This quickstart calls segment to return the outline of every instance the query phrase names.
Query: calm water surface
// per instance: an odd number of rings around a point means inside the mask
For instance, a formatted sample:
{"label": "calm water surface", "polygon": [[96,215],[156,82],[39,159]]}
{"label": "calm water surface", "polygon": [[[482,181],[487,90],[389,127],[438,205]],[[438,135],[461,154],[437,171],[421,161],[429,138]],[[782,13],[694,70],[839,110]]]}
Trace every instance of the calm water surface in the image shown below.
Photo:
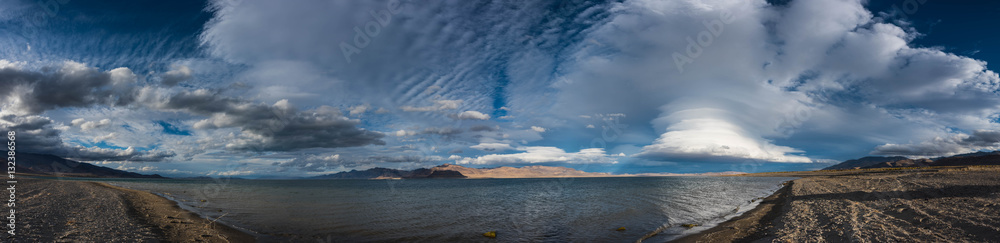
{"label": "calm water surface", "polygon": [[[733,177],[630,177],[624,178],[500,179],[341,180],[148,180],[126,179],[104,180],[114,185],[155,192],[179,202],[187,209],[257,234],[264,242],[343,242],[366,241],[451,242],[485,241],[578,242],[632,242],[662,226],[674,226],[646,241],[662,242],[706,228],[753,207],[752,199],[769,195],[789,178]],[[688,230],[678,225],[697,222],[706,226]],[[497,231],[497,239],[487,239],[481,234],[488,231]],[[620,227],[627,227],[626,231],[615,231]]]}

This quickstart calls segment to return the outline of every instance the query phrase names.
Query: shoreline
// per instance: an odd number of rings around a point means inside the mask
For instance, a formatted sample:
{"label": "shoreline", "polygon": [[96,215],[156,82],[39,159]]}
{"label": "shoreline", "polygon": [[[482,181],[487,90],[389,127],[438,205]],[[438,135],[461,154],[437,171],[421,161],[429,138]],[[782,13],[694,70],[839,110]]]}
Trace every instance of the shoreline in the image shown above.
{"label": "shoreline", "polygon": [[181,208],[176,202],[149,192],[113,186],[102,182],[75,180],[64,180],[57,177],[40,178],[20,177],[18,181],[17,224],[18,234],[2,237],[4,242],[220,242],[257,242],[256,237],[223,224],[206,219],[195,213]]}
{"label": "shoreline", "polygon": [[749,242],[764,238],[766,234],[766,230],[773,227],[772,222],[777,218],[789,195],[793,183],[800,179],[796,179],[783,183],[782,187],[763,199],[756,207],[737,216],[718,224],[712,228],[669,241],[670,242],[686,243],[693,242]]}
{"label": "shoreline", "polygon": [[765,199],[755,208],[707,230],[685,236],[669,242],[797,242],[821,239],[834,242],[845,241],[907,242],[988,241],[1000,238],[1000,189],[1000,166],[955,166],[951,167],[923,167],[899,169],[846,170],[747,174],[741,176],[764,177],[801,177],[791,181],[781,189]]}
{"label": "shoreline", "polygon": [[103,182],[86,182],[110,189],[124,192],[126,196],[124,198],[129,208],[140,220],[157,229],[158,233],[168,241],[175,242],[187,242],[191,241],[208,242],[256,242],[256,237],[227,225],[209,220],[194,212],[181,208],[179,203],[153,193],[110,185]]}

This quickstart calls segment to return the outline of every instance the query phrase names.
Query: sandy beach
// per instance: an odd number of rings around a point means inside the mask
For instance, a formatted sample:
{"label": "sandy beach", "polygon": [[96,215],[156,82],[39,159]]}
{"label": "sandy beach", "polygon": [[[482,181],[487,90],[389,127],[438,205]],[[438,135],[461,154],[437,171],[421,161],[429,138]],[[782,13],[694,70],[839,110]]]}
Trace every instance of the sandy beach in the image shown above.
{"label": "sandy beach", "polygon": [[751,174],[746,176],[783,176],[804,177],[793,181],[764,201],[757,208],[708,230],[676,240],[676,242],[1000,242],[1000,167],[963,167],[941,168],[928,167],[911,169],[864,170]]}
{"label": "sandy beach", "polygon": [[35,179],[20,177],[18,181],[17,228],[16,236],[5,235],[2,242],[254,242],[252,236],[225,226],[212,222],[180,208],[174,202],[150,193],[111,186],[101,183],[51,179]]}

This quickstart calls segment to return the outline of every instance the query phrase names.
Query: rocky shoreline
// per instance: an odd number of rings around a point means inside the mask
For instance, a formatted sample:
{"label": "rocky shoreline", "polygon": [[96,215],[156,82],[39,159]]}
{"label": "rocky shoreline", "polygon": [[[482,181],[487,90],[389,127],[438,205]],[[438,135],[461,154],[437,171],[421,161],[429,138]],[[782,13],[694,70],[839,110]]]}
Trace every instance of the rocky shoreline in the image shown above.
{"label": "rocky shoreline", "polygon": [[17,235],[4,235],[3,242],[200,242],[254,242],[255,238],[248,234],[203,218],[194,213],[182,209],[174,202],[151,193],[112,186],[103,183],[67,180],[27,178],[23,177],[18,179],[18,196],[20,200],[16,208],[18,213]]}

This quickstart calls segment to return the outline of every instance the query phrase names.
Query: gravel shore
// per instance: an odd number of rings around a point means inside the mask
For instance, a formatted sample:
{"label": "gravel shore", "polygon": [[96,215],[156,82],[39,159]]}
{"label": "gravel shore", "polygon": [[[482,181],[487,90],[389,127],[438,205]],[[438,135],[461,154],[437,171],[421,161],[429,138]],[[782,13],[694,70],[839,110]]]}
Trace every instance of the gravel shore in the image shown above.
{"label": "gravel shore", "polygon": [[52,179],[36,179],[20,177],[17,184],[17,214],[16,235],[12,236],[8,234],[1,238],[3,242],[254,242],[252,236],[225,226],[216,224],[197,215],[179,208],[174,202],[150,193],[110,186],[102,183]]}
{"label": "gravel shore", "polygon": [[927,168],[896,170],[861,170],[845,171],[755,174],[749,176],[782,176],[805,177],[793,181],[783,189],[765,200],[759,207],[709,230],[677,240],[677,242],[1000,242],[1000,167]]}

